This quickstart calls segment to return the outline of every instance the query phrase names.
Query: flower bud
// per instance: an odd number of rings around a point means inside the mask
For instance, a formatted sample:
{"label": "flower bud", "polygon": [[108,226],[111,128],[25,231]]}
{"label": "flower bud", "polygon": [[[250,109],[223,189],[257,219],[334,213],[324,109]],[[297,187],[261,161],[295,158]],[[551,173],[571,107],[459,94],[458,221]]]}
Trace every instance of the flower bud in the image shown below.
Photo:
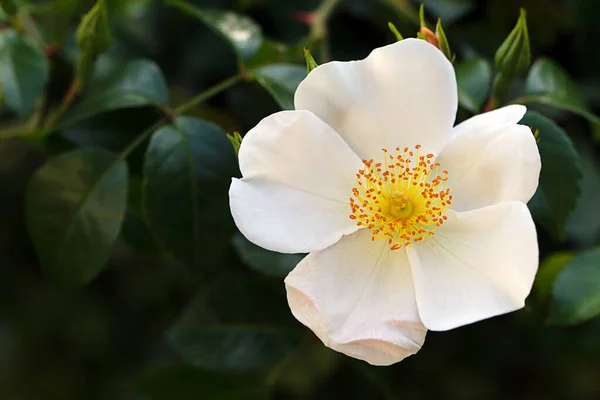
{"label": "flower bud", "polygon": [[87,14],[83,16],[82,20],[78,27],[76,34],[76,38],[80,53],[77,63],[77,79],[81,85],[86,82],[93,70],[95,59],[106,50],[112,41],[105,0],[98,0],[94,6]]}
{"label": "flower bud", "polygon": [[455,57],[451,52],[449,44],[441,23],[441,18],[438,18],[438,20],[435,33],[428,28],[425,21],[424,12],[424,6],[422,3],[419,12],[419,16],[421,28],[417,35],[420,39],[424,40],[438,48],[446,57],[446,58],[452,62],[454,61]]}
{"label": "flower bud", "polygon": [[98,0],[94,6],[82,19],[76,33],[76,38],[78,46],[83,53],[94,58],[105,51],[111,43],[111,34],[108,19],[108,15],[105,0]]}
{"label": "flower bud", "polygon": [[524,9],[521,9],[520,16],[515,27],[504,42],[497,51],[495,57],[496,66],[501,74],[508,78],[513,78],[525,72],[529,66],[531,61],[531,57],[529,37],[526,19],[526,13]]}
{"label": "flower bud", "polygon": [[433,45],[439,49],[440,48],[439,41],[437,37],[431,30],[426,27],[421,27],[421,31],[420,32],[422,35],[422,39],[423,39]]}

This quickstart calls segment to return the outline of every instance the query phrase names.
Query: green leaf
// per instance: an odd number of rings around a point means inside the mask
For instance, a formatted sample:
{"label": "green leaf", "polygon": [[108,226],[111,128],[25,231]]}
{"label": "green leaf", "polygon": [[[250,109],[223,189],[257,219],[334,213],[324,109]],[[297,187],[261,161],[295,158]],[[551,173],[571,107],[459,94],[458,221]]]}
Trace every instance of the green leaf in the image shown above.
{"label": "green leaf", "polygon": [[240,66],[258,52],[261,46],[263,39],[262,31],[259,25],[249,18],[229,11],[197,8],[185,1],[175,0],[165,0],[168,5],[175,7],[188,14],[200,20],[226,41],[227,41],[236,54]]}
{"label": "green leaf", "polygon": [[265,282],[245,276],[230,276],[215,282],[199,293],[182,318],[168,333],[167,340],[184,359],[196,366],[221,371],[239,371],[268,368],[286,356],[299,343],[299,332],[293,329],[297,325],[291,316],[283,293],[276,291]]}
{"label": "green leaf", "polygon": [[96,64],[95,71],[85,92],[81,102],[74,106],[65,118],[61,126],[67,126],[82,120],[111,110],[149,106],[166,107],[169,101],[167,85],[163,75],[158,66],[152,61],[140,59],[128,61],[120,60],[107,56],[101,56]]}
{"label": "green leaf", "polygon": [[101,272],[107,262],[120,231],[127,203],[128,170],[126,162],[110,152],[98,149],[80,149],[52,158],[36,172],[29,183],[26,194],[26,222],[41,264],[46,274],[56,282],[65,285],[80,285],[90,282]]}
{"label": "green leaf", "polygon": [[275,373],[271,373],[270,377],[276,377],[276,386],[296,394],[300,398],[314,398],[314,394],[319,390],[320,384],[328,380],[340,367],[345,357],[338,353],[324,346],[318,338],[309,333],[295,350],[283,361],[275,367]]}
{"label": "green leaf", "polygon": [[208,371],[190,366],[172,365],[170,366],[163,366],[144,372],[138,380],[138,386],[141,392],[151,400],[257,400],[267,400],[267,389],[259,375],[244,373],[221,373]]}
{"label": "green leaf", "polygon": [[573,259],[559,274],[553,286],[552,300],[548,322],[554,324],[568,325],[579,323],[600,315],[600,249],[594,249],[582,253]]}
{"label": "green leaf", "polygon": [[539,299],[544,301],[550,298],[552,292],[552,288],[556,278],[561,271],[576,255],[572,252],[557,252],[549,256],[541,263],[536,276],[534,284],[534,291]]}
{"label": "green leaf", "polygon": [[474,0],[428,0],[427,5],[429,12],[433,15],[437,15],[444,19],[448,24],[460,18],[472,10],[475,6]]}
{"label": "green leaf", "polygon": [[263,40],[260,48],[251,58],[246,61],[246,68],[251,69],[271,64],[293,62],[299,60],[299,54],[298,49],[275,41],[265,39]]}
{"label": "green leaf", "polygon": [[41,49],[28,39],[21,38],[12,28],[0,32],[0,83],[3,95],[3,103],[12,110],[22,119],[26,118],[32,111],[35,101],[41,96],[49,78],[49,68],[47,60]]}
{"label": "green leaf", "polygon": [[581,195],[573,212],[570,216],[566,228],[566,234],[570,241],[576,246],[580,248],[588,248],[594,245],[600,238],[600,213],[598,213],[598,199],[600,199],[600,161],[597,157],[597,152],[594,143],[588,138],[582,135],[573,137],[576,149],[581,157],[582,168]]}
{"label": "green leaf", "polygon": [[595,123],[600,123],[600,118],[590,112],[586,104],[583,96],[577,84],[573,82],[564,69],[551,59],[546,58],[542,58],[535,63],[530,70],[526,81],[525,92],[526,96],[523,98],[528,102],[533,102],[553,107],[559,109],[575,113]]}
{"label": "green leaf", "polygon": [[242,261],[251,268],[256,271],[268,276],[280,277],[284,277],[304,258],[305,254],[285,254],[269,251],[258,246],[247,240],[242,234],[238,233],[233,239],[233,245]]}
{"label": "green leaf", "polygon": [[534,111],[529,111],[519,123],[530,126],[534,130],[539,128],[539,135],[540,139],[538,145],[542,163],[539,185],[538,189],[528,205],[535,219],[558,238],[563,238],[566,222],[570,214],[574,209],[580,194],[580,183],[582,172],[580,158],[572,142],[563,129],[546,117]]}
{"label": "green leaf", "polygon": [[[151,107],[139,107],[141,108],[112,110],[100,115],[96,115],[81,121],[75,123],[63,129],[59,133],[60,135],[78,147],[99,147],[117,153],[119,153],[129,146],[133,140],[158,121],[156,110]],[[127,158],[131,161],[131,156]]]}
{"label": "green leaf", "polygon": [[16,1],[14,0],[0,0],[0,11],[4,11],[5,14],[9,16],[13,16],[17,15],[19,8],[20,4]]}
{"label": "green leaf", "polygon": [[224,131],[216,125],[196,118],[178,117],[174,124],[163,127],[153,134],[146,153],[144,168],[144,184],[143,200],[149,223],[163,245],[176,256],[194,265],[203,259],[202,234],[215,234],[217,230],[230,225],[224,221],[230,218],[228,203],[228,190],[232,176],[239,175],[235,153]]}
{"label": "green leaf", "polygon": [[460,105],[469,111],[475,113],[479,113],[490,93],[492,78],[492,68],[489,62],[482,58],[473,58],[455,67],[456,73],[458,89],[458,96]]}
{"label": "green leaf", "polygon": [[290,64],[274,64],[252,70],[253,75],[258,83],[269,92],[274,99],[280,106],[284,110],[294,110],[294,94],[301,81],[306,77],[307,73],[306,67]]}
{"label": "green leaf", "polygon": [[527,24],[526,11],[521,9],[519,18],[515,27],[509,35],[498,49],[495,55],[495,64],[500,74],[509,80],[525,72],[531,63],[531,53],[529,36]]}

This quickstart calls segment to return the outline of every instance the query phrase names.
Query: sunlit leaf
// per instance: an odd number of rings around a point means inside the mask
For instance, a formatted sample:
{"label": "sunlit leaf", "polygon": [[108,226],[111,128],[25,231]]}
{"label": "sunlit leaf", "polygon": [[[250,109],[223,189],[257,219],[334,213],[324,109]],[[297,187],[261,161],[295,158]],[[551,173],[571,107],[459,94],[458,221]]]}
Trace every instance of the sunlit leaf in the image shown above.
{"label": "sunlit leaf", "polygon": [[262,32],[259,25],[249,18],[229,11],[199,8],[194,6],[188,2],[177,0],[166,0],[166,3],[179,9],[189,15],[199,19],[208,26],[220,36],[227,41],[238,57],[238,62],[242,64],[253,56],[260,49],[263,39]]}

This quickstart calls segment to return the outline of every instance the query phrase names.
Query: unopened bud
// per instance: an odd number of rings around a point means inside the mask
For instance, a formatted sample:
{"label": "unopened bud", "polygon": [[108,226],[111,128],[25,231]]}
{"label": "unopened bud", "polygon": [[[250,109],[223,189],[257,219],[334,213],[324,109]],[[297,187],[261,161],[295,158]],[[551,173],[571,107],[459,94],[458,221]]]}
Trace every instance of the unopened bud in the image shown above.
{"label": "unopened bud", "polygon": [[306,61],[307,69],[307,73],[309,73],[313,70],[318,67],[318,65],[311,53],[308,47],[304,47],[303,50],[304,56]]}
{"label": "unopened bud", "polygon": [[419,18],[421,27],[419,32],[417,33],[417,37],[428,42],[438,48],[445,55],[447,59],[453,62],[455,57],[451,52],[449,44],[441,23],[441,18],[438,18],[438,20],[435,33],[428,28],[426,24],[424,13],[424,6],[422,3],[419,12]]}
{"label": "unopened bud", "polygon": [[92,57],[95,57],[104,52],[108,47],[112,41],[108,18],[108,14],[105,2],[105,0],[98,0],[92,9],[87,14],[83,16],[82,20],[78,27],[76,34],[77,43],[82,53]]}
{"label": "unopened bud", "polygon": [[429,29],[426,27],[421,27],[421,31],[420,31],[423,37],[423,39],[438,48],[440,48],[438,39],[434,32],[433,32]]}
{"label": "unopened bud", "polygon": [[92,72],[96,58],[107,49],[112,41],[105,0],[97,0],[96,4],[90,10],[87,14],[83,16],[76,33],[76,38],[80,53],[77,63],[77,79],[80,85],[83,85],[88,79]]}
{"label": "unopened bud", "polygon": [[531,61],[531,55],[529,37],[526,19],[526,13],[524,9],[521,9],[520,16],[515,27],[504,42],[497,51],[495,57],[496,66],[502,75],[509,78],[513,78],[525,72],[529,66]]}

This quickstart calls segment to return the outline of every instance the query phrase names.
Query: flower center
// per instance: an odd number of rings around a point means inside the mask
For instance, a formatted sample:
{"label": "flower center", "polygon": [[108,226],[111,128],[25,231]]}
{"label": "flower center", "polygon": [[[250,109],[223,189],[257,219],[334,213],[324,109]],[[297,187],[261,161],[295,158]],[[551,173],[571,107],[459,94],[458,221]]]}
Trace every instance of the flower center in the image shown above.
{"label": "flower center", "polygon": [[420,145],[416,145],[414,150],[396,148],[395,154],[390,154],[387,149],[383,149],[383,161],[375,163],[373,159],[363,161],[364,169],[360,169],[356,175],[357,186],[352,189],[353,196],[350,200],[351,213],[350,218],[357,221],[358,226],[369,228],[372,232],[372,240],[386,239],[392,250],[396,250],[434,235],[434,231],[448,218],[443,214],[452,207],[452,195],[446,186],[448,171],[444,170],[440,171],[440,164],[432,161],[434,154],[419,155]]}

